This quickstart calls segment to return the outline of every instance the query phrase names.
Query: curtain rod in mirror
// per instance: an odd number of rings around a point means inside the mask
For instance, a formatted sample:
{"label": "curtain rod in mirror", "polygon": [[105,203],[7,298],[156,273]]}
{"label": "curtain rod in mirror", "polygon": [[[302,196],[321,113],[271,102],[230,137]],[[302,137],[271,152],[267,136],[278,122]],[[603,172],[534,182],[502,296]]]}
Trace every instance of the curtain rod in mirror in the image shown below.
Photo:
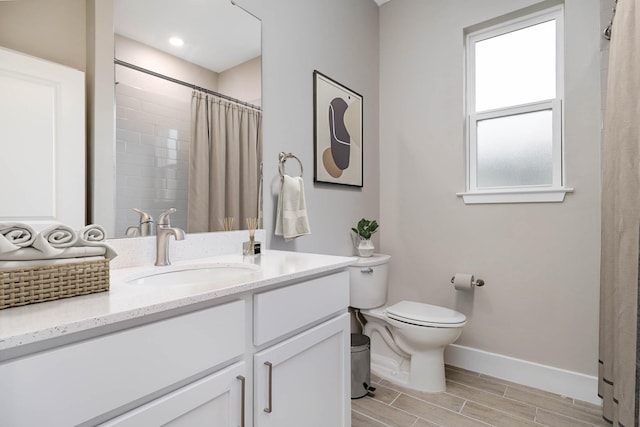
{"label": "curtain rod in mirror", "polygon": [[219,97],[231,102],[261,111],[261,107],[236,99],[209,89],[203,88],[193,84],[161,74],[151,70],[114,58],[114,63],[146,74],[188,87],[209,94]]}
{"label": "curtain rod in mirror", "polygon": [[260,20],[260,18],[245,8],[239,4],[234,0],[230,0],[231,4],[239,8],[250,15],[259,20]]}

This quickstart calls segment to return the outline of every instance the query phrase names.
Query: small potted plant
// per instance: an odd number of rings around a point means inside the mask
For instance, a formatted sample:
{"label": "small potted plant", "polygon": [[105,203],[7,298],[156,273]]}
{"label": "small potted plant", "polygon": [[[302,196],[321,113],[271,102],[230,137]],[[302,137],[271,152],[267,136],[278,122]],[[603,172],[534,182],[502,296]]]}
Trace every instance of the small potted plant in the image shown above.
{"label": "small potted plant", "polygon": [[371,240],[371,236],[376,232],[379,226],[376,220],[369,220],[362,218],[352,230],[360,239],[357,245],[358,254],[362,257],[368,257],[372,256],[375,248]]}

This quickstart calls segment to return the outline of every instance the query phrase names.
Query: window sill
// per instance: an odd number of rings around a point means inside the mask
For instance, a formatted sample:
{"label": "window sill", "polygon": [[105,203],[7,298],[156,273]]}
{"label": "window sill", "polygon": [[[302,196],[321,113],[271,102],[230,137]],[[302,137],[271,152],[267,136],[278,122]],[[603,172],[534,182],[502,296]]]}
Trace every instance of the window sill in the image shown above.
{"label": "window sill", "polygon": [[557,202],[563,202],[566,193],[573,192],[573,188],[561,187],[563,188],[555,188],[551,189],[547,188],[543,189],[538,188],[534,189],[521,189],[490,190],[482,191],[457,193],[457,196],[462,197],[465,204],[484,204],[507,203],[534,203]]}

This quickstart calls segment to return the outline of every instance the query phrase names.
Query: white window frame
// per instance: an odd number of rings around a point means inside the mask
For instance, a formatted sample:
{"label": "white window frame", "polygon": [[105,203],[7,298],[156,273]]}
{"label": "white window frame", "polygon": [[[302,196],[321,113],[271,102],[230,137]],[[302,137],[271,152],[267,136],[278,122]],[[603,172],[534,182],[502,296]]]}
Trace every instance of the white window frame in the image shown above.
{"label": "white window frame", "polygon": [[[564,34],[563,5],[557,5],[550,8],[513,19],[482,29],[470,32],[466,36],[466,148],[466,191],[458,194],[466,204],[489,203],[561,202],[563,201],[566,193],[574,190],[564,186],[563,108],[564,86]],[[555,19],[556,27],[556,98],[491,110],[476,112],[475,85],[475,43],[491,38],[545,22]],[[477,185],[477,122],[489,119],[548,110],[552,112],[552,159],[553,163],[552,181],[551,185],[511,186],[482,188]]]}

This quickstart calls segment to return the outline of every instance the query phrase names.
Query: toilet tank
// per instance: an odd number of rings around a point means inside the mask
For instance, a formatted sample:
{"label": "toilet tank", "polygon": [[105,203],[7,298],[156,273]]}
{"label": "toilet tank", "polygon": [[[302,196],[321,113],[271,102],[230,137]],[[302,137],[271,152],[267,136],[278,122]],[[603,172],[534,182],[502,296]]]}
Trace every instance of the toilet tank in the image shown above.
{"label": "toilet tank", "polygon": [[349,267],[350,279],[350,306],[355,308],[364,309],[368,309],[378,307],[384,305],[387,300],[388,278],[388,263],[390,259],[390,255],[379,254],[375,254],[370,257],[360,257],[356,263]]}

